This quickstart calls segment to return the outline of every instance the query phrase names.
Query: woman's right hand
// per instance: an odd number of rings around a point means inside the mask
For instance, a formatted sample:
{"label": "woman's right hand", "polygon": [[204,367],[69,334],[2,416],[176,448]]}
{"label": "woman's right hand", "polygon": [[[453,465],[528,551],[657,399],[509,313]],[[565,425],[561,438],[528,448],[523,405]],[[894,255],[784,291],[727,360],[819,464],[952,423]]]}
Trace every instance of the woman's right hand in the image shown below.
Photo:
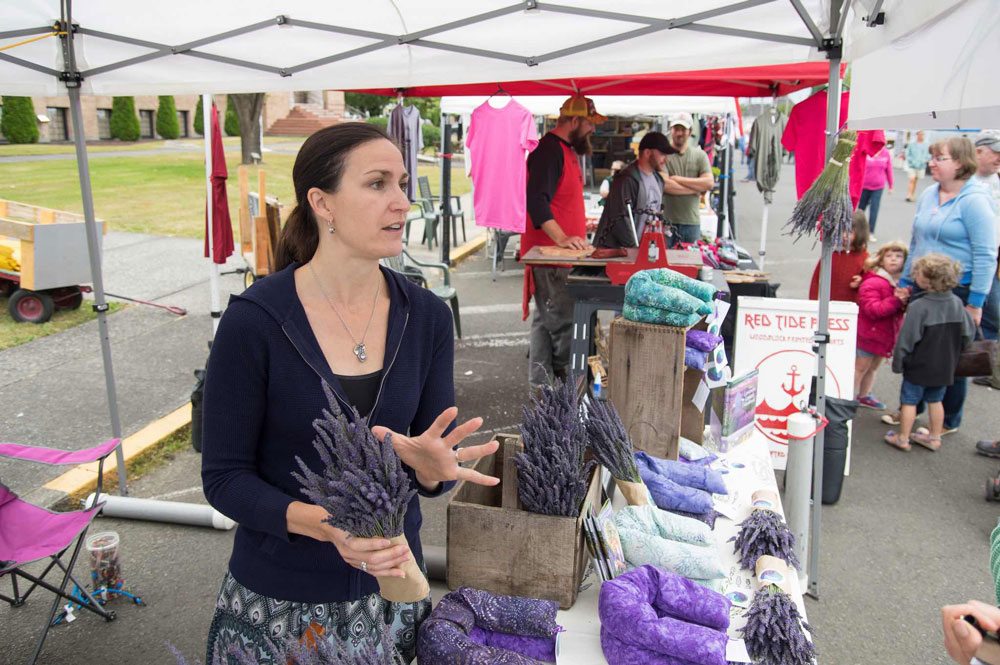
{"label": "woman's right hand", "polygon": [[966,622],[963,617],[969,615],[973,616],[981,628],[988,631],[995,631],[1000,629],[1000,609],[978,601],[970,601],[965,604],[946,606],[942,608],[942,616],[945,647],[950,657],[957,663],[968,665],[982,643],[982,637],[977,629]]}
{"label": "woman's right hand", "polygon": [[363,538],[354,536],[343,530],[332,526],[324,521],[329,515],[325,509],[319,506],[303,502],[292,502],[286,512],[289,532],[307,536],[321,541],[333,543],[343,559],[350,565],[376,577],[406,577],[401,565],[413,558],[409,548],[406,544],[395,545],[385,538]]}

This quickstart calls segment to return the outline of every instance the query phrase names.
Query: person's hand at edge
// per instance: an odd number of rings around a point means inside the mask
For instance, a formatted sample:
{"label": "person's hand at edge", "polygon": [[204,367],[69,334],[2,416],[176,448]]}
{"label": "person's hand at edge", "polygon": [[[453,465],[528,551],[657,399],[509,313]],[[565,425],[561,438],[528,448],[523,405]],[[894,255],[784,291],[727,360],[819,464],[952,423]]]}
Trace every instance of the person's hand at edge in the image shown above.
{"label": "person's hand at edge", "polygon": [[443,412],[424,433],[414,437],[410,437],[394,432],[383,426],[374,426],[371,431],[380,440],[384,440],[386,435],[391,435],[391,443],[403,462],[413,469],[420,484],[432,491],[440,481],[465,480],[481,485],[492,486],[500,483],[499,479],[462,466],[462,462],[474,462],[497,451],[499,444],[495,439],[483,444],[458,448],[459,444],[467,437],[479,430],[483,423],[482,418],[477,417],[458,425],[446,436],[442,436],[445,430],[458,416],[458,407],[450,407]]}
{"label": "person's hand at edge", "polygon": [[1000,609],[975,600],[971,600],[964,604],[946,606],[941,609],[942,617],[945,648],[949,656],[957,663],[968,665],[982,643],[982,637],[978,630],[966,622],[962,617],[972,615],[983,630],[994,631],[1000,629]]}

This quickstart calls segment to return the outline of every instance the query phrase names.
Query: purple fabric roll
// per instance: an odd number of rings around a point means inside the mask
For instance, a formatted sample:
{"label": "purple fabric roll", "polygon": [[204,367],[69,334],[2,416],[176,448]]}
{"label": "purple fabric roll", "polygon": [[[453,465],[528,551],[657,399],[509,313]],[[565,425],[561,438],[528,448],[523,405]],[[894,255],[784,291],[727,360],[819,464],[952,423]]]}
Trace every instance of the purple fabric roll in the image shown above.
{"label": "purple fabric roll", "polygon": [[602,624],[601,633],[602,649],[609,664],[726,665],[727,630],[729,623],[730,603],[727,598],[680,576],[649,565],[632,569],[602,585],[599,598],[599,614]]}
{"label": "purple fabric roll", "polygon": [[692,466],[680,462],[653,457],[644,452],[640,451],[635,453],[637,462],[641,472],[642,465],[646,465],[650,470],[681,485],[717,494],[728,494],[722,475],[718,472],[703,466]]}
{"label": "purple fabric roll", "polygon": [[708,352],[689,347],[685,347],[685,358],[684,362],[686,367],[700,371],[704,370],[705,365],[707,361]]}
{"label": "purple fabric roll", "polygon": [[514,635],[492,631],[474,626],[469,635],[471,640],[476,643],[516,653],[543,662],[552,663],[556,662],[555,648],[556,644],[556,636],[545,637]]}
{"label": "purple fabric roll", "polygon": [[723,343],[723,337],[714,335],[706,331],[696,330],[689,330],[686,334],[686,347],[693,348],[706,352],[710,352]]}
{"label": "purple fabric roll", "polygon": [[[417,654],[420,664],[431,665],[460,662],[469,665],[539,665],[543,661],[507,648],[478,643],[471,636],[476,627],[494,634],[503,633],[507,635],[499,641],[518,636],[553,639],[561,629],[555,621],[558,604],[552,601],[501,595],[467,587],[463,587],[444,596],[421,626],[417,641]],[[534,648],[535,644],[532,639],[526,648]],[[507,645],[514,645],[516,641],[508,641]],[[481,638],[484,633],[476,633]]]}

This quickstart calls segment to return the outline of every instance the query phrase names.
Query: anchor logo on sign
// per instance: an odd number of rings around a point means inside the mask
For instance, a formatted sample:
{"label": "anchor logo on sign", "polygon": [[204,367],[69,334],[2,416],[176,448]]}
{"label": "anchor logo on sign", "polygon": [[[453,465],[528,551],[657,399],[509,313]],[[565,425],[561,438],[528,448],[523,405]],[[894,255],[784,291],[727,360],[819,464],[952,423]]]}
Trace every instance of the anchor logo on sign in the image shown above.
{"label": "anchor logo on sign", "polygon": [[[779,372],[786,378],[782,381],[769,383],[764,378],[758,384],[758,404],[756,410],[756,428],[774,443],[787,444],[787,417],[793,413],[799,412],[808,398],[809,381],[811,374],[798,371],[799,366],[809,367],[815,365],[815,357],[811,352],[796,350],[787,350],[774,353],[761,360],[757,366],[761,377],[775,377]],[[827,364],[829,395],[840,397],[842,393],[838,377]],[[777,408],[771,404],[781,404]]]}

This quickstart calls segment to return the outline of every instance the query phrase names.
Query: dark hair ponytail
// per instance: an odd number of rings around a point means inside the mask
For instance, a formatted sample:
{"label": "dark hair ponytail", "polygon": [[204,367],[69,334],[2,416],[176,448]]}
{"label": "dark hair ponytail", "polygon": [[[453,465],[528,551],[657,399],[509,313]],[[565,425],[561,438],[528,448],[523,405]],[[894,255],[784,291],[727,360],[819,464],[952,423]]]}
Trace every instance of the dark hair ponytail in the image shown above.
{"label": "dark hair ponytail", "polygon": [[279,237],[276,249],[276,271],[281,270],[294,262],[304,263],[310,261],[319,244],[319,226],[307,198],[308,191],[314,187],[333,194],[339,187],[348,155],[356,148],[364,143],[381,139],[390,140],[386,133],[376,126],[359,122],[346,122],[325,128],[314,133],[303,143],[297,155],[293,168],[293,185],[297,203],[286,220]]}

